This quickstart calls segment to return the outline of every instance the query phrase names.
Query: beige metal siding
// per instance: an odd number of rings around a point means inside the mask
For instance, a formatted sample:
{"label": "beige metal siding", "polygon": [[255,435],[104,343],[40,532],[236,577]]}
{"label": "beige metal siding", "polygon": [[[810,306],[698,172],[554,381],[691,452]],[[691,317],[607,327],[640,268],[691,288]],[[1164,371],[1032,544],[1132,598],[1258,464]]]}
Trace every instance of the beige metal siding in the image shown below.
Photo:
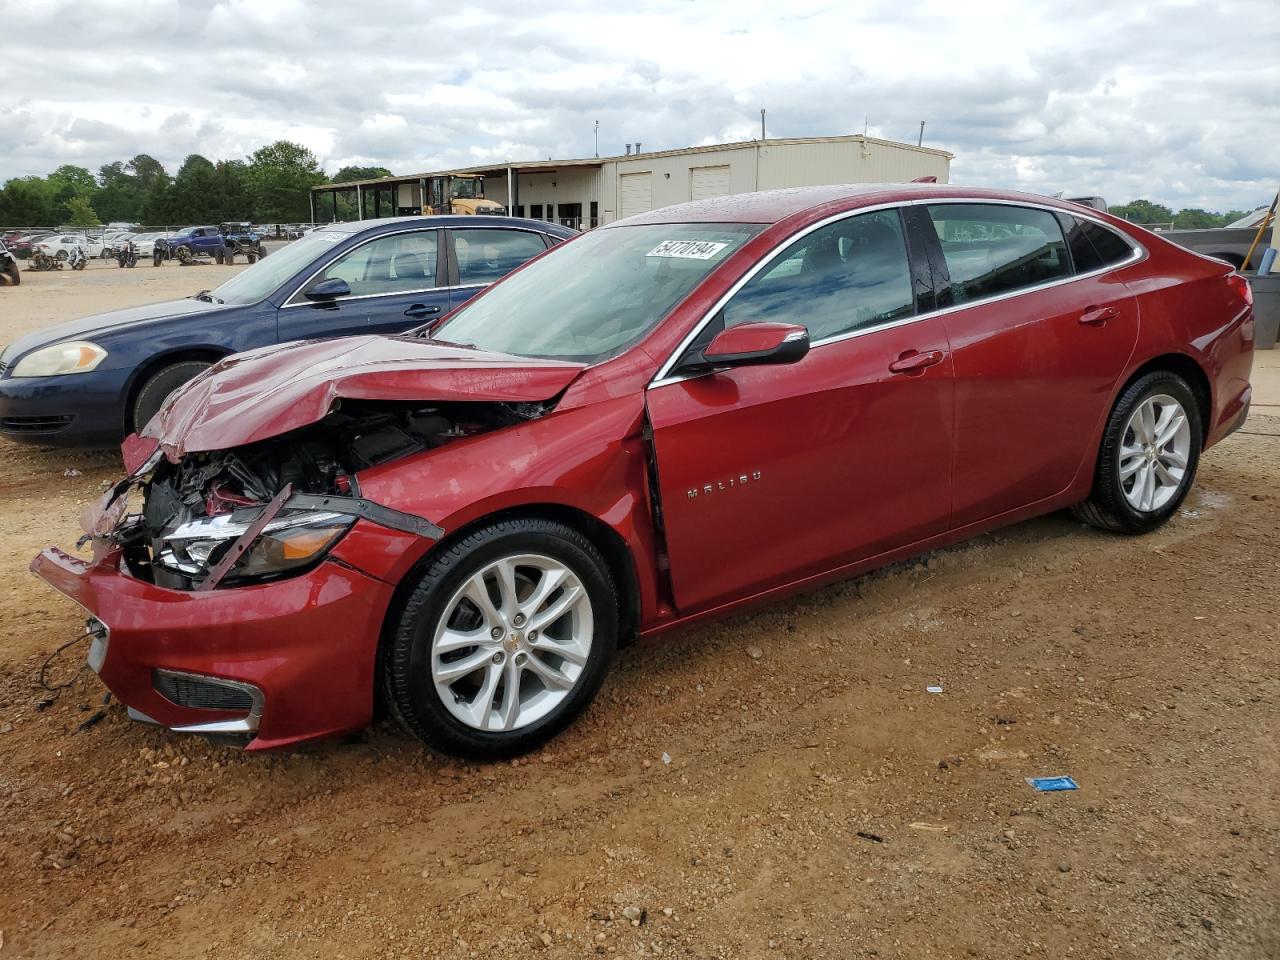
{"label": "beige metal siding", "polygon": [[711,166],[695,167],[690,170],[690,200],[696,200],[727,195],[731,192],[731,183],[730,164]]}
{"label": "beige metal siding", "polygon": [[622,174],[620,178],[620,214],[622,218],[649,211],[652,207],[652,174],[648,172]]}
{"label": "beige metal siding", "polygon": [[949,158],[938,153],[919,150],[907,145],[889,144],[875,141],[848,140],[765,145],[760,148],[759,190],[790,187],[859,182],[906,182],[921,176],[935,175],[941,184],[949,181]]}

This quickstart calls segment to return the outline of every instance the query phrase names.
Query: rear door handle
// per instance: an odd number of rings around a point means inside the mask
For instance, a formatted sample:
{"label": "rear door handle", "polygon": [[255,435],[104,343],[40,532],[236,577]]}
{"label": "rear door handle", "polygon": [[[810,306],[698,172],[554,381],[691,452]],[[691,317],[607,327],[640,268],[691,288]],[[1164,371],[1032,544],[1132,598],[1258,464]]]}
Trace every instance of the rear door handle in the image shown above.
{"label": "rear door handle", "polygon": [[903,353],[894,361],[889,364],[889,371],[896,374],[912,374],[919,373],[943,360],[945,355],[943,351],[920,352],[911,350]]}
{"label": "rear door handle", "polygon": [[1092,307],[1084,311],[1079,318],[1079,323],[1084,325],[1101,326],[1111,319],[1119,317],[1119,310],[1113,306],[1102,306],[1100,307]]}
{"label": "rear door handle", "polygon": [[440,313],[442,308],[439,306],[428,306],[424,304],[414,304],[404,311],[404,316],[412,318],[422,318]]}

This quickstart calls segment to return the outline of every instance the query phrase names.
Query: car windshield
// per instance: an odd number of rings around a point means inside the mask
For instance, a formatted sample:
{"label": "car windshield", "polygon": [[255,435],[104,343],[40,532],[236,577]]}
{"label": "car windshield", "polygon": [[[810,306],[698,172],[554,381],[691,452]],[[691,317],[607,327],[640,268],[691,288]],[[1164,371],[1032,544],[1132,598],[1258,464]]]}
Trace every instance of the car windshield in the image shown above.
{"label": "car windshield", "polygon": [[336,231],[318,231],[291,243],[244,270],[210,292],[220,302],[241,305],[260,302],[278,289],[283,283],[316,258],[334,249],[335,245],[348,238],[349,234]]}
{"label": "car windshield", "polygon": [[616,355],[655,327],[692,288],[762,228],[753,224],[655,224],[597,230],[558,247],[458,310],[432,334],[432,338],[504,354],[594,362]]}

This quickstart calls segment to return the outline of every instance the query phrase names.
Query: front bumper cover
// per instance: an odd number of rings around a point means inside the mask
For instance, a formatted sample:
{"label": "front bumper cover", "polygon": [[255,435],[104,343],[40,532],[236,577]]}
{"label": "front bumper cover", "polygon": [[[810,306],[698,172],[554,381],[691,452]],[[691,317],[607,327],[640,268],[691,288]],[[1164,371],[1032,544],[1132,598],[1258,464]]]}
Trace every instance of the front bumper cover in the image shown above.
{"label": "front bumper cover", "polygon": [[[90,562],[49,547],[32,560],[31,571],[84,608],[105,626],[103,643],[93,645],[93,665],[104,682],[134,716],[180,731],[251,736],[247,749],[265,749],[361,729],[372,720],[375,661],[380,630],[394,587],[344,563],[326,560],[302,575],[269,583],[203,592],[164,589],[129,575],[115,550]],[[181,706],[164,697],[154,685],[157,670],[243,685],[255,692],[254,709],[238,713]],[[369,525],[364,519],[351,531]]]}

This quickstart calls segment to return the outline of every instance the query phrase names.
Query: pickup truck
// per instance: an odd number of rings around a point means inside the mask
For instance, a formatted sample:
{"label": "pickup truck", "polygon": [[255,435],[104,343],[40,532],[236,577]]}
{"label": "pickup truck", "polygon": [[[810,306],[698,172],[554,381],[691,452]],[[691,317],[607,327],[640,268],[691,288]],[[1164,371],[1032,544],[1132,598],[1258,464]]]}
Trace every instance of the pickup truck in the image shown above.
{"label": "pickup truck", "polygon": [[156,240],[153,255],[153,265],[158,266],[166,259],[176,259],[181,263],[189,263],[194,258],[200,256],[215,258],[223,251],[224,241],[221,231],[215,226],[196,226],[185,228],[166,238]]}

